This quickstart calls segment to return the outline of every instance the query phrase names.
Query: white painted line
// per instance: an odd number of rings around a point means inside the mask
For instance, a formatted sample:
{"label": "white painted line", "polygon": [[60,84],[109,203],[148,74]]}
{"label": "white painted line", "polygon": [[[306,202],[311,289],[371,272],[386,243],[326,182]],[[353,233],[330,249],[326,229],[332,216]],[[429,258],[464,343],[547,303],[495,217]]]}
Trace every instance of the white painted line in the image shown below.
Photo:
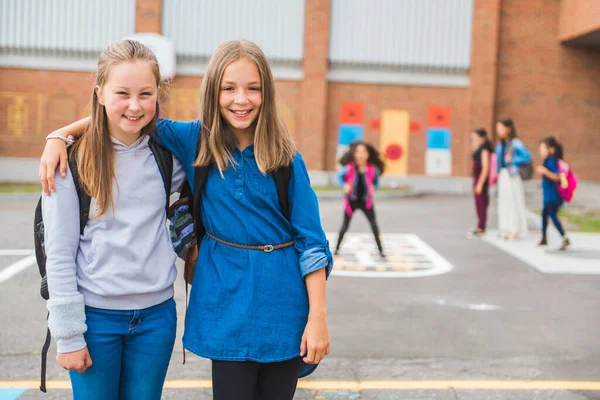
{"label": "white painted line", "polygon": [[25,256],[34,254],[34,250],[22,249],[15,249],[1,250],[0,248],[0,256],[21,256],[21,255]]}
{"label": "white painted line", "polygon": [[361,266],[366,267],[371,267],[375,266],[375,262],[368,252],[366,251],[357,251],[355,254],[357,261]]}
{"label": "white painted line", "polygon": [[1,271],[0,272],[0,283],[4,282],[20,272],[33,265],[36,263],[36,258],[34,254],[30,256],[25,258],[10,265]]}

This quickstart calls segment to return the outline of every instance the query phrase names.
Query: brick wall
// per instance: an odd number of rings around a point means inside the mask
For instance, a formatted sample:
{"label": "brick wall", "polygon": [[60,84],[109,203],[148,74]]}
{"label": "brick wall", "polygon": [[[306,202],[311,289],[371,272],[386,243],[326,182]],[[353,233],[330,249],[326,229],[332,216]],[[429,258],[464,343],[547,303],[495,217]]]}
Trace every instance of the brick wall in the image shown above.
{"label": "brick wall", "polygon": [[425,158],[426,134],[428,106],[433,105],[449,106],[451,110],[451,119],[453,170],[454,175],[467,175],[470,167],[467,149],[468,138],[467,115],[467,89],[389,85],[378,85],[333,83],[329,85],[327,127],[326,168],[335,169],[335,156],[338,138],[338,129],[342,102],[362,102],[365,106],[365,139],[378,147],[379,143],[379,132],[371,127],[369,123],[372,119],[379,118],[382,110],[389,109],[408,110],[411,120],[421,121],[422,129],[420,133],[410,135],[408,154],[409,159],[408,168],[408,174],[425,174]]}
{"label": "brick wall", "polygon": [[88,115],[94,79],[93,74],[85,72],[71,72],[36,70],[8,69],[0,69],[0,156],[21,157],[39,157],[45,143],[44,137],[52,131],[69,123]]}
{"label": "brick wall", "polygon": [[560,7],[560,12],[559,35],[560,40],[568,40],[600,29],[600,5],[598,0],[561,0]]}
{"label": "brick wall", "polygon": [[534,151],[536,162],[540,162],[537,152],[538,142],[547,135],[554,135],[564,143],[566,158],[581,178],[600,181],[600,49],[569,48],[558,43],[559,0],[531,1],[503,0],[501,17],[496,112],[497,117],[508,116],[514,119],[519,133],[526,144]]}
{"label": "brick wall", "polygon": [[[431,105],[450,106],[452,114],[453,175],[464,176],[469,174],[469,130],[477,126],[492,128],[494,120],[502,116],[512,116],[523,140],[536,154],[538,141],[547,135],[554,134],[565,143],[566,157],[582,179],[600,180],[600,57],[600,49],[572,48],[559,44],[561,4],[558,0],[475,0],[471,78],[469,89],[412,86],[328,83],[326,79],[330,1],[306,0],[304,80],[300,81],[278,81],[276,85],[283,116],[306,159],[310,169],[334,169],[341,102],[363,102],[365,106],[365,138],[377,145],[380,135],[368,122],[379,117],[383,109],[403,109],[422,124],[421,134],[410,135],[409,156],[409,174],[423,174],[425,161],[425,131],[427,124],[427,108]],[[38,157],[44,144],[44,136],[53,130],[87,114],[93,79],[92,73],[10,69],[0,69],[0,156]],[[180,77],[174,80],[169,93],[163,100],[163,115],[176,119],[187,120],[196,118],[201,77]],[[160,0],[138,0],[137,30],[160,30]]]}

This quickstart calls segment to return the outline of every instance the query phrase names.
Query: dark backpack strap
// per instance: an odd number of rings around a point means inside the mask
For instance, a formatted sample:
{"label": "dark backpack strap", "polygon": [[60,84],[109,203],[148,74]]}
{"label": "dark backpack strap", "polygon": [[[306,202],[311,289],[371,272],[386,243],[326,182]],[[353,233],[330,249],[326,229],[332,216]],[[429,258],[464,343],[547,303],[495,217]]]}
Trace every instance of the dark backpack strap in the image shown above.
{"label": "dark backpack strap", "polygon": [[72,154],[71,150],[73,147],[68,148],[68,160],[69,166],[71,173],[79,199],[80,209],[80,234],[83,235],[84,229],[87,224],[89,217],[91,201],[91,197],[87,194],[81,185],[79,175],[77,168],[76,158]]}
{"label": "dark backpack strap", "polygon": [[41,352],[41,370],[40,387],[40,391],[47,393],[46,384],[46,377],[47,359],[47,355],[51,342],[51,333],[49,328],[47,328],[46,338]]}
{"label": "dark backpack strap", "polygon": [[160,172],[162,177],[165,190],[166,194],[166,209],[168,210],[170,203],[173,169],[173,157],[172,153],[163,147],[158,144],[154,139],[150,138],[148,144],[155,158]]}
{"label": "dark backpack strap", "polygon": [[283,215],[289,220],[290,220],[289,194],[289,184],[291,177],[291,172],[292,168],[290,163],[290,165],[282,167],[272,172],[272,174],[276,187],[278,195],[280,207]]}
{"label": "dark backpack strap", "polygon": [[201,241],[206,232],[202,219],[202,205],[201,194],[205,185],[208,175],[212,166],[204,166],[200,167],[195,167],[194,187],[193,206],[192,208],[193,212],[197,244],[200,246]]}

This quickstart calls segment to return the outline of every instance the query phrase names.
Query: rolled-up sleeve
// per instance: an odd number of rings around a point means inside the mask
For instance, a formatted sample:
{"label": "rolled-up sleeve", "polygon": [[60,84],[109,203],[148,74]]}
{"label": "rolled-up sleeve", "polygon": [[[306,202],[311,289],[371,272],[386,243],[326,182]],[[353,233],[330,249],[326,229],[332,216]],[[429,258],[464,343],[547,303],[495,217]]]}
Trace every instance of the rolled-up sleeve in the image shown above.
{"label": "rolled-up sleeve", "polygon": [[299,256],[300,269],[303,277],[320,269],[326,268],[326,274],[328,278],[333,268],[333,260],[328,241],[322,227],[317,197],[311,186],[307,170],[301,154],[297,152],[292,165],[292,170],[289,188],[290,220],[292,226],[296,250]]}

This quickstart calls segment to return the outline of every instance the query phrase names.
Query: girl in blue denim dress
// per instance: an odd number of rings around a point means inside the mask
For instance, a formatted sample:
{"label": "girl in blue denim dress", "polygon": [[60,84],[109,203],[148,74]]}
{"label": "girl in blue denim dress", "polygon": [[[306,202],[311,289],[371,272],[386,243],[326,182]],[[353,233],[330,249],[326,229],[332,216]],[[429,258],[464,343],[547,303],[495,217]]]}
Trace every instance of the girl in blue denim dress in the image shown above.
{"label": "girl in blue denim dress", "polygon": [[[325,282],[334,265],[329,245],[321,225],[317,199],[311,187],[306,167],[277,111],[273,76],[264,53],[256,44],[246,41],[230,41],[222,44],[212,56],[201,86],[200,121],[184,122],[159,120],[154,137],[181,161],[193,190],[196,166],[212,166],[202,190],[202,218],[207,234],[201,241],[190,297],[183,342],[185,348],[198,355],[212,360],[214,399],[293,399],[298,378],[311,373],[330,350],[325,293]],[[284,166],[292,166],[288,194],[290,215],[287,219],[282,212],[272,172]],[[280,249],[267,252],[239,246],[286,245]],[[63,135],[73,134],[76,129],[67,128]]]}

